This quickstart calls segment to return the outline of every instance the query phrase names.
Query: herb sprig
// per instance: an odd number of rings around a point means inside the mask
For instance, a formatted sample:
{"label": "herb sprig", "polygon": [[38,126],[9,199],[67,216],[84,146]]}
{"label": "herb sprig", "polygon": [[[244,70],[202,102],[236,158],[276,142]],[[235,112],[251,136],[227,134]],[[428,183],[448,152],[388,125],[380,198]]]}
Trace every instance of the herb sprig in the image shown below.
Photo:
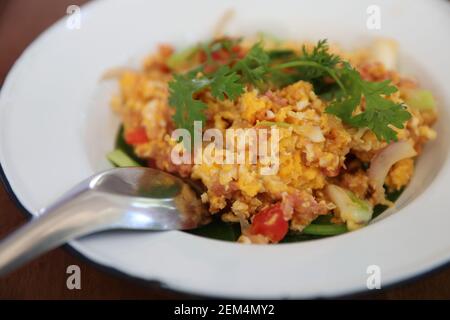
{"label": "herb sprig", "polygon": [[373,131],[379,140],[393,141],[397,140],[397,135],[393,127],[403,128],[404,124],[411,116],[404,105],[391,101],[387,97],[397,91],[396,87],[391,84],[390,80],[379,82],[372,82],[363,80],[358,72],[347,62],[341,60],[339,56],[330,53],[326,40],[319,41],[315,47],[309,51],[304,47],[301,54],[297,55],[292,52],[284,51],[282,55],[278,52],[268,51],[264,49],[260,43],[255,44],[242,59],[236,59],[236,55],[230,53],[230,59],[208,72],[204,66],[214,64],[213,54],[219,50],[227,50],[231,53],[234,46],[238,45],[240,40],[223,39],[209,44],[200,45],[207,57],[206,63],[200,66],[193,71],[180,75],[175,75],[169,86],[170,95],[169,100],[170,106],[175,109],[174,122],[180,128],[186,128],[193,134],[193,121],[205,121],[204,111],[208,106],[196,97],[199,92],[209,89],[213,97],[222,100],[226,99],[235,100],[244,92],[247,85],[263,90],[269,87],[282,87],[300,80],[312,82],[315,87],[330,88],[330,79],[334,90],[329,106],[325,111],[338,117],[345,123],[358,128],[366,127]]}
{"label": "herb sprig", "polygon": [[[200,92],[208,88],[210,89],[212,96],[220,100],[228,99],[234,100],[240,96],[245,90],[247,83],[257,86],[262,86],[264,83],[264,76],[268,73],[269,67],[269,57],[259,44],[252,47],[244,58],[236,62],[232,68],[227,65],[221,66],[213,72],[207,73],[204,66],[199,67],[192,71],[182,75],[175,75],[172,81],[169,82],[169,105],[176,110],[173,119],[178,128],[184,128],[190,131],[192,137],[194,133],[194,121],[205,121],[205,116],[203,112],[208,106],[200,100],[193,98]],[[213,51],[209,48],[206,56],[211,56]],[[229,48],[228,47],[215,45],[220,49]],[[208,58],[206,63],[211,63]]]}
{"label": "herb sprig", "polygon": [[[358,71],[353,68],[346,62],[341,70],[339,70],[339,76],[343,83],[346,94],[334,100],[326,110],[327,113],[333,114],[342,119],[345,123],[358,128],[362,128],[366,127],[373,131],[379,140],[384,140],[388,142],[397,140],[397,136],[396,131],[391,126],[402,129],[406,121],[410,119],[411,115],[402,104],[396,103],[384,97],[396,92],[397,88],[390,83],[390,79],[380,82],[372,82],[363,80]],[[354,111],[364,102],[364,110],[354,115]]]}

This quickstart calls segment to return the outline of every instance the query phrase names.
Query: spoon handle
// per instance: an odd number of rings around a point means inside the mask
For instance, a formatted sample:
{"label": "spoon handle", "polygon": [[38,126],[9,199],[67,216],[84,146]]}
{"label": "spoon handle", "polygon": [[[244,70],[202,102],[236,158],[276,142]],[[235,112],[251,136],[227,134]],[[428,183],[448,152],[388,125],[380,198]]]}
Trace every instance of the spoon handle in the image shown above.
{"label": "spoon handle", "polygon": [[46,210],[41,215],[25,225],[1,242],[0,243],[0,276],[5,275],[33,258],[66,242],[71,239],[99,231],[110,229],[119,226],[121,216],[120,211],[114,209],[114,204],[105,203],[108,199],[91,192],[85,192],[77,195],[72,199],[68,201],[64,199]]}

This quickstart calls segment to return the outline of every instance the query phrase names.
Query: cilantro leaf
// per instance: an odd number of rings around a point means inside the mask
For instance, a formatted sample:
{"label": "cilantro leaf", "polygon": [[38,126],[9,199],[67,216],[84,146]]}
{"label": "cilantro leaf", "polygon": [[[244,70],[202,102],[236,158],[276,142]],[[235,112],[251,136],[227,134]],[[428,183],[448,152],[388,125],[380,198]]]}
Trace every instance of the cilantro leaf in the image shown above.
{"label": "cilantro leaf", "polygon": [[232,100],[236,99],[239,96],[244,92],[244,86],[239,75],[235,72],[231,72],[230,68],[227,66],[223,66],[217,70],[213,77],[211,81],[211,92],[213,96],[220,100],[224,100],[226,96],[227,97]]}
{"label": "cilantro leaf", "polygon": [[241,77],[227,66],[223,66],[211,75],[198,77],[194,72],[190,72],[183,75],[174,75],[174,79],[169,82],[169,105],[176,110],[173,116],[173,120],[178,128],[184,128],[190,131],[192,138],[194,135],[194,121],[200,121],[204,123],[205,119],[204,111],[208,106],[203,102],[194,98],[195,94],[209,87],[213,96],[221,101],[227,98],[234,100],[244,92],[244,84],[242,84]]}
{"label": "cilantro leaf", "polygon": [[[326,110],[326,112],[336,115],[348,124],[359,128],[366,127],[372,130],[380,141],[383,139],[388,142],[397,140],[396,132],[391,127],[403,128],[405,123],[411,116],[402,104],[399,104],[385,98],[384,95],[389,95],[397,91],[396,87],[391,84],[389,79],[381,82],[371,82],[363,80],[358,71],[354,69],[346,62],[339,73],[342,82],[345,88],[346,94],[335,100],[331,104]],[[363,111],[355,115],[354,113],[359,105],[361,105],[363,97],[365,102],[365,106]]]}
{"label": "cilantro leaf", "polygon": [[[228,62],[211,72],[206,73],[202,65],[183,75],[175,75],[173,80],[169,84],[169,105],[176,110],[173,119],[178,128],[187,128],[193,135],[193,121],[205,121],[204,111],[207,107],[206,103],[195,99],[195,94],[202,90],[209,88],[216,99],[223,100],[227,98],[233,100],[243,94],[246,83],[261,89],[267,88],[269,85],[281,87],[300,80],[310,81],[317,92],[332,101],[325,111],[342,119],[343,122],[358,128],[366,127],[372,130],[379,140],[385,140],[389,142],[397,139],[396,131],[391,127],[403,128],[405,123],[411,116],[402,104],[395,103],[385,97],[397,91],[396,87],[392,85],[389,80],[378,82],[372,82],[363,80],[358,72],[347,62],[342,61],[339,57],[330,53],[326,40],[321,40],[312,50],[308,50],[304,47],[301,55],[297,57],[293,51],[277,52],[263,50],[261,43],[255,44],[242,59],[237,60],[232,56]],[[203,45],[208,61],[212,60],[212,53],[222,49],[229,50],[235,44],[234,40],[222,39]],[[331,82],[325,77],[333,78]],[[357,108],[362,105],[361,111]]]}
{"label": "cilantro leaf", "polygon": [[[169,105],[176,111],[173,117],[174,122],[178,128],[183,128],[188,129],[193,137],[194,125],[194,121],[205,121],[204,110],[208,107],[205,103],[199,100],[194,99],[194,94],[210,86],[212,96],[222,101],[226,97],[233,100],[240,96],[244,91],[244,87],[246,83],[251,83],[255,85],[264,83],[263,77],[268,71],[268,66],[269,58],[267,54],[259,44],[255,44],[250,50],[245,57],[237,62],[232,69],[226,65],[222,66],[214,72],[200,77],[196,76],[202,69],[196,69],[183,75],[175,75],[172,81],[169,82]],[[216,47],[229,46],[234,43],[228,44],[221,42],[203,46],[207,55],[211,55],[211,52],[218,49]]]}
{"label": "cilantro leaf", "polygon": [[209,80],[200,78],[196,78],[188,75],[175,75],[172,81],[169,82],[169,105],[176,111],[172,118],[178,128],[184,128],[190,131],[192,138],[194,134],[194,121],[205,121],[205,116],[203,112],[207,107],[207,105],[201,101],[194,99],[193,95],[204,88],[209,84]]}
{"label": "cilantro leaf", "polygon": [[339,56],[327,52],[329,48],[326,39],[319,41],[317,45],[309,52],[304,45],[302,49],[302,55],[298,57],[272,67],[271,72],[272,80],[279,85],[284,85],[302,80],[311,82],[313,85],[316,93],[322,94],[323,88],[331,88],[330,84],[323,81],[326,76],[332,77],[338,86],[345,91],[341,82],[336,73],[337,65],[342,62]]}
{"label": "cilantro leaf", "polygon": [[265,77],[270,71],[269,65],[270,59],[268,54],[262,47],[261,43],[254,44],[252,47],[243,59],[237,61],[232,70],[237,72],[241,74],[242,79],[241,81],[245,83],[249,83],[255,86],[260,88],[264,86]]}
{"label": "cilantro leaf", "polygon": [[328,75],[327,69],[334,69],[341,60],[339,56],[332,54],[328,53],[329,47],[326,38],[322,40],[318,41],[317,45],[313,48],[311,52],[308,52],[305,46],[302,47],[302,55],[299,59],[299,61],[306,61],[313,62],[323,67],[319,68],[308,66],[299,66],[297,71],[301,76],[302,80],[310,80],[320,78]]}

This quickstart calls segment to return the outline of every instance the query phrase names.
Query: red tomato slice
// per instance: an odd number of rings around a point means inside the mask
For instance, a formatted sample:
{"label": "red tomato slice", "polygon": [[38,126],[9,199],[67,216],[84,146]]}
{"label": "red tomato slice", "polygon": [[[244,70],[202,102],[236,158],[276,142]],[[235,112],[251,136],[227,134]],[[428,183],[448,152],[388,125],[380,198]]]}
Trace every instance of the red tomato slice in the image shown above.
{"label": "red tomato slice", "polygon": [[261,211],[255,215],[252,223],[249,230],[250,233],[255,235],[259,234],[265,236],[275,243],[278,242],[284,238],[288,231],[288,222],[284,218],[283,210],[282,210],[280,202],[267,208]]}
{"label": "red tomato slice", "polygon": [[125,136],[125,141],[129,144],[133,145],[145,143],[149,141],[144,127],[139,127],[135,129],[126,133]]}
{"label": "red tomato slice", "polygon": [[230,54],[227,50],[223,49],[215,51],[211,55],[213,60],[224,63],[225,62],[229,59],[230,55]]}
{"label": "red tomato slice", "polygon": [[237,55],[237,58],[241,59],[245,57],[246,54],[245,53],[242,49],[243,48],[239,45],[236,45],[232,47],[232,52]]}
{"label": "red tomato slice", "polygon": [[[244,57],[245,53],[241,50],[243,49],[238,45],[234,45],[232,48],[228,49],[222,48],[212,52],[211,57],[214,62],[212,65],[206,64],[203,70],[207,73],[213,72],[220,66],[229,63],[232,58],[236,58],[240,59]],[[204,50],[200,50],[199,57],[201,63],[207,62],[207,56]]]}

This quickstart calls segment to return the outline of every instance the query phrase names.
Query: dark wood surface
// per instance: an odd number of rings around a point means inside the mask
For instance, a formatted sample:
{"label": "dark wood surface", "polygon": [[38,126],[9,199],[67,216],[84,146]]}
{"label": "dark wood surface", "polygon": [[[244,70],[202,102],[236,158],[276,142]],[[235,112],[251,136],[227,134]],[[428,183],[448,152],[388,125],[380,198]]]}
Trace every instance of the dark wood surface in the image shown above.
{"label": "dark wood surface", "polygon": [[[169,299],[190,298],[190,296],[165,290],[154,286],[146,285],[118,277],[103,271],[70,253],[62,248],[58,248],[23,267],[5,278],[0,279],[0,299]],[[81,4],[87,1],[73,0],[0,0],[0,83],[3,83],[5,77],[14,62],[30,42],[39,34],[60,17],[64,16],[68,5],[75,4]],[[388,289],[350,297],[353,298],[394,299],[450,299],[450,268],[445,268],[417,280]],[[26,222],[25,216],[15,205],[2,185],[0,191],[0,239]],[[70,265],[78,265],[81,269],[81,290],[69,290],[66,286],[66,268]]]}

